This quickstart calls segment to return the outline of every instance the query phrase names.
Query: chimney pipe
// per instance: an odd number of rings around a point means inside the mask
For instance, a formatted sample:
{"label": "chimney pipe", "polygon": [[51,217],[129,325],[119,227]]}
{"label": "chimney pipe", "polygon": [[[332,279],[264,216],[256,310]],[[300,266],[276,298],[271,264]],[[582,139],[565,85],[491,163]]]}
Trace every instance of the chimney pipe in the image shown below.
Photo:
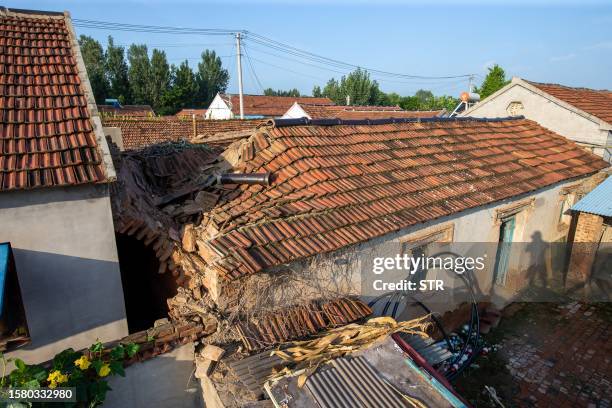
{"label": "chimney pipe", "polygon": [[349,106],[351,105],[351,99],[350,95],[346,95],[346,105]]}
{"label": "chimney pipe", "polygon": [[226,173],[219,176],[218,181],[221,184],[236,184],[259,185],[270,185],[270,173]]}

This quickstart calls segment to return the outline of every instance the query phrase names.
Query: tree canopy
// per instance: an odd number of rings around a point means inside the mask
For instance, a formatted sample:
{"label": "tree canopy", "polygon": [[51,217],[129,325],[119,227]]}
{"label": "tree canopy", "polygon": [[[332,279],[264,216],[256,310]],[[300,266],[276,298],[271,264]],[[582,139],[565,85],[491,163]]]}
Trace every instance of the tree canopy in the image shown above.
{"label": "tree canopy", "polygon": [[301,95],[298,89],[294,88],[289,90],[275,90],[271,88],[266,88],[268,89],[264,89],[264,95],[269,96],[277,96],[296,97],[300,97]]}
{"label": "tree canopy", "polygon": [[198,70],[196,78],[199,89],[198,94],[198,104],[208,106],[217,93],[223,93],[227,88],[229,80],[229,72],[222,67],[222,62],[220,57],[216,55],[215,51],[205,50],[201,55],[201,62],[198,63]]}
{"label": "tree canopy", "polygon": [[94,97],[97,103],[103,103],[108,94],[109,86],[105,70],[105,57],[102,45],[96,40],[89,36],[81,35],[78,40],[82,56],[94,94]]}
{"label": "tree canopy", "polygon": [[475,90],[480,96],[482,100],[483,99],[489,96],[509,83],[510,81],[506,79],[505,71],[498,65],[496,64],[492,67],[488,68],[488,73],[482,83],[480,87]]}
{"label": "tree canopy", "polygon": [[337,104],[342,105],[347,105],[347,96],[350,96],[350,105],[381,105],[398,106],[407,110],[434,110],[445,109],[450,112],[454,110],[460,100],[450,96],[435,96],[431,91],[422,89],[417,91],[414,96],[402,96],[393,92],[388,94],[381,91],[377,82],[371,79],[367,71],[361,69],[357,69],[343,77],[339,81],[332,77],[323,88],[317,85],[313,88],[312,95],[315,97],[328,97]]}
{"label": "tree canopy", "polygon": [[131,44],[126,51],[123,47],[115,45],[113,38],[109,36],[106,51],[99,42],[91,37],[82,35],[79,39],[79,43],[96,102],[102,105],[107,98],[118,99],[121,104],[142,104],[151,105],[156,112],[162,114],[173,114],[185,107],[207,107],[218,92],[225,92],[229,81],[229,73],[222,65],[222,61],[213,50],[204,50],[201,55],[202,59],[195,74],[186,61],[177,66],[171,66],[164,51],[155,48],[150,52],[145,44]]}

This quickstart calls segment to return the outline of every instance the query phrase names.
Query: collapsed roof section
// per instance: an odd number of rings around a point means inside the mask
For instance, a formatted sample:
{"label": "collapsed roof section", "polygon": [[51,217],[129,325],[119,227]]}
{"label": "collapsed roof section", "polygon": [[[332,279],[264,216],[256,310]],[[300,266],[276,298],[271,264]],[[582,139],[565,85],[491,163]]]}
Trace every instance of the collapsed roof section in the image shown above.
{"label": "collapsed roof section", "polygon": [[103,126],[120,128],[124,150],[136,150],[164,142],[189,141],[226,146],[235,141],[249,136],[262,121],[258,120],[210,120],[175,117],[133,118],[126,118],[104,117]]}
{"label": "collapsed roof section", "polygon": [[561,181],[591,174],[608,166],[600,158],[585,151],[572,142],[528,120],[521,118],[491,120],[470,118],[452,119],[435,119],[423,120],[339,121],[278,120],[263,128],[239,146],[239,157],[234,166],[235,171],[249,173],[271,172],[274,176],[270,186],[239,186],[204,217],[202,223],[196,227],[197,252],[192,255],[201,259],[214,274],[231,280],[279,265],[356,244],[417,224],[540,189]]}

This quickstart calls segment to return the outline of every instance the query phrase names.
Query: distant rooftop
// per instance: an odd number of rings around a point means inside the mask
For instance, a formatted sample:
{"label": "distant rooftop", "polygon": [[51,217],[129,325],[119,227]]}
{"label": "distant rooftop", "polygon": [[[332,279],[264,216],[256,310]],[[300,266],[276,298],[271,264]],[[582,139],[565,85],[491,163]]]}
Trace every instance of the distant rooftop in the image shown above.
{"label": "distant rooftop", "polygon": [[524,81],[550,95],[571,105],[612,125],[612,91],[608,90],[597,90],[585,88],[577,88],[557,84],[541,83],[529,81]]}

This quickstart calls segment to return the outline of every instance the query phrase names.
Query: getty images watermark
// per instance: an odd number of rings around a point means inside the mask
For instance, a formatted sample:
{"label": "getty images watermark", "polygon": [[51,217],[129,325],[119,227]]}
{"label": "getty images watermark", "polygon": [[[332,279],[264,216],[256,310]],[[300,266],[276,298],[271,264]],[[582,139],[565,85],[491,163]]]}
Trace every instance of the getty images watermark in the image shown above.
{"label": "getty images watermark", "polygon": [[[452,255],[444,255],[428,256],[424,255],[416,256],[402,255],[398,254],[393,257],[377,257],[373,259],[372,270],[373,274],[380,276],[387,272],[393,272],[391,281],[385,281],[382,277],[372,280],[372,289],[378,292],[401,291],[444,291],[444,279],[424,279],[425,275],[431,275],[430,271],[444,271],[462,275],[468,271],[477,272],[485,269],[485,262],[487,255],[476,257],[467,257]],[[398,273],[406,278],[397,280]]]}

